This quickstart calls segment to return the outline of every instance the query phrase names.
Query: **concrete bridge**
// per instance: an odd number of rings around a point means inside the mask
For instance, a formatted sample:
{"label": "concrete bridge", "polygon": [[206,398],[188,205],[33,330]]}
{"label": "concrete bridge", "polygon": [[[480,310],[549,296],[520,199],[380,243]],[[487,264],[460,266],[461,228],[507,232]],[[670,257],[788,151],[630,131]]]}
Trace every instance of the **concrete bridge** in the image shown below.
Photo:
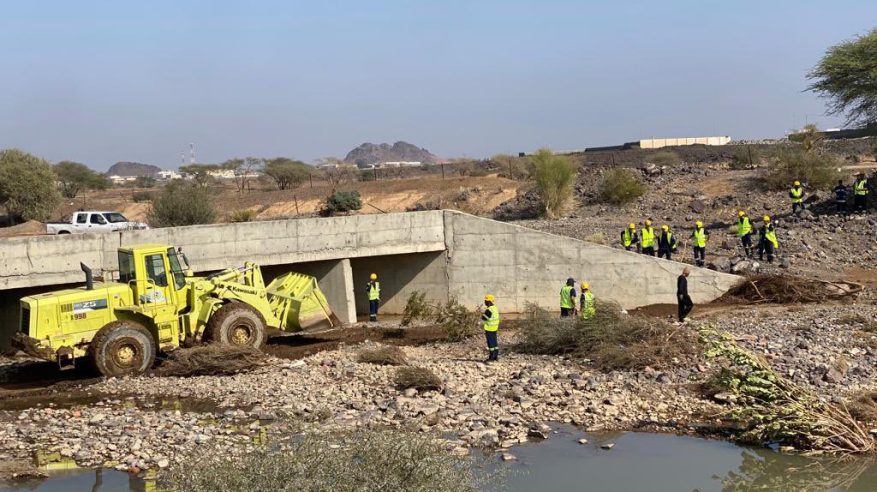
{"label": "concrete bridge", "polygon": [[[102,234],[24,237],[0,240],[0,348],[5,347],[18,324],[18,299],[23,296],[80,284],[84,278],[78,263],[84,262],[97,272],[117,272],[117,247],[142,243],[164,243],[182,247],[196,273],[216,271],[251,260],[261,264],[266,280],[291,270],[316,276],[333,310],[343,322],[355,322],[357,314],[368,313],[365,287],[369,274],[376,271],[382,286],[382,314],[400,314],[411,291],[424,291],[429,299],[442,302],[453,296],[470,308],[480,303],[485,293],[495,294],[501,312],[522,312],[528,301],[552,310],[558,309],[558,291],[567,277],[588,281],[596,297],[616,301],[627,309],[658,303],[675,303],[675,280],[684,265],[668,261],[453,211],[429,211],[421,212],[315,218],[181,227]],[[693,267],[688,284],[694,302],[708,302],[720,296],[740,279],[736,276]]]}

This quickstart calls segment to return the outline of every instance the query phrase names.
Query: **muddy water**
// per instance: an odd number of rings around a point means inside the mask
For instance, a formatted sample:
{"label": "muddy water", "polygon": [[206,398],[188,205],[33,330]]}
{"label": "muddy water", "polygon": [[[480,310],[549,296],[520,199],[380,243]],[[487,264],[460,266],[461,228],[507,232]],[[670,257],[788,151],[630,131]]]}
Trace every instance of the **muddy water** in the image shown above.
{"label": "muddy water", "polygon": [[[780,454],[764,449],[743,448],[726,442],[690,437],[645,433],[587,434],[570,427],[559,427],[548,441],[523,445],[509,450],[518,460],[496,465],[505,477],[501,480],[503,487],[486,487],[485,492],[504,490],[514,492],[535,491],[546,492],[579,490],[598,491],[638,491],[661,492],[695,491],[790,490],[798,492],[821,491],[877,491],[877,467],[872,459],[834,460],[820,460]],[[72,470],[53,473],[49,479],[0,488],[0,492],[44,491],[71,492],[151,490],[151,484],[117,471]],[[585,445],[577,442],[582,438],[589,440]],[[607,444],[613,444],[611,449],[602,449]]]}

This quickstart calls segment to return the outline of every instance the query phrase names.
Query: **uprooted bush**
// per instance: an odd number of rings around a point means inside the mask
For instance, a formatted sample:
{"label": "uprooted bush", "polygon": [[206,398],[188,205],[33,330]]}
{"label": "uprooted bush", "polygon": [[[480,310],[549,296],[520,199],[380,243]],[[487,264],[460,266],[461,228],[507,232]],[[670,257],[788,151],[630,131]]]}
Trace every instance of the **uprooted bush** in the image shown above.
{"label": "uprooted bush", "polygon": [[587,320],[579,318],[560,318],[531,303],[526,306],[526,319],[519,323],[521,340],[516,348],[522,352],[541,354],[567,354],[591,360],[595,367],[605,371],[620,370],[638,370],[646,367],[663,368],[692,359],[700,353],[700,347],[697,337],[688,327],[671,325],[661,320],[622,313],[621,307],[614,303],[597,300],[595,316]]}
{"label": "uprooted bush", "polygon": [[414,321],[430,318],[434,307],[425,300],[426,292],[414,290],[409,295],[403,313],[401,323],[402,326],[408,326]]}
{"label": "uprooted bush", "polygon": [[764,359],[738,346],[733,337],[727,333],[720,332],[709,326],[704,326],[699,331],[701,339],[707,346],[706,356],[710,358],[720,358],[726,362],[717,378],[713,378],[712,387],[718,386],[735,395],[735,402],[723,416],[735,420],[742,429],[734,437],[741,443],[761,445],[768,444],[788,445],[805,452],[867,453],[874,450],[874,441],[866,429],[861,426],[845,407],[824,400],[812,392],[777,374]]}
{"label": "uprooted bush", "polygon": [[361,430],[342,434],[310,434],[289,438],[281,442],[240,452],[232,452],[218,444],[205,450],[201,448],[189,459],[175,460],[174,465],[160,476],[159,485],[162,489],[192,492],[211,492],[220,490],[228,492],[297,491],[315,492],[320,491],[346,492],[377,491],[420,491],[437,490],[453,492],[476,492],[488,478],[493,482],[497,478],[476,474],[475,464],[468,458],[455,456],[444,449],[441,441],[422,434],[384,430]]}
{"label": "uprooted bush", "polygon": [[616,205],[621,205],[629,203],[637,199],[645,193],[646,188],[639,179],[631,171],[621,168],[614,168],[604,172],[597,186],[597,200],[602,203],[606,203]]}
{"label": "uprooted bush", "polygon": [[750,276],[743,280],[723,294],[720,300],[756,303],[761,303],[765,302],[783,304],[796,303],[812,303],[823,302],[830,299],[837,299],[849,296],[854,296],[863,290],[863,285],[848,282],[830,282],[821,280],[781,275],[769,275],[764,274]]}
{"label": "uprooted bush", "polygon": [[458,302],[456,298],[452,297],[446,303],[437,305],[433,312],[434,320],[443,330],[448,340],[453,341],[461,341],[474,335],[477,331],[480,314],[478,311],[471,311]]}
{"label": "uprooted bush", "polygon": [[210,344],[202,346],[179,349],[171,352],[155,371],[154,375],[166,377],[186,377],[208,375],[228,375],[251,370],[263,364],[266,358],[265,354],[253,347],[227,345],[223,344]]}
{"label": "uprooted bush", "polygon": [[413,366],[405,366],[397,368],[394,379],[396,387],[401,390],[413,388],[419,391],[436,390],[441,390],[443,387],[443,382],[434,372],[426,368]]}
{"label": "uprooted bush", "polygon": [[871,424],[877,423],[877,391],[871,390],[866,390],[851,396],[847,404],[850,414],[860,422]]}
{"label": "uprooted bush", "polygon": [[403,351],[399,348],[395,346],[382,346],[371,349],[362,349],[357,355],[357,362],[374,364],[379,365],[384,365],[403,366],[408,365],[408,361]]}

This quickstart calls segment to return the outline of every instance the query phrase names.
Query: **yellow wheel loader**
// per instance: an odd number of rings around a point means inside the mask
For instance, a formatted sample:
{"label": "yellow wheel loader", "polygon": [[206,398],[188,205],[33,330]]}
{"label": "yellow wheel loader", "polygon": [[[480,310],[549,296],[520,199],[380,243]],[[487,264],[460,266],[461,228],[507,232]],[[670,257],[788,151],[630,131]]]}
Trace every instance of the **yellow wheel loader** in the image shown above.
{"label": "yellow wheel loader", "polygon": [[61,369],[72,368],[79,357],[89,357],[100,373],[107,376],[135,375],[150,370],[158,351],[166,351],[202,341],[259,348],[266,342],[268,327],[291,333],[322,331],[339,325],[314,277],[295,273],[285,273],[266,286],[259,266],[251,262],[203,277],[194,277],[181,251],[167,245],[148,244],[118,249],[119,269],[117,281],[95,282],[89,267],[81,264],[86,280],[86,286],[29,296],[21,299],[20,331],[14,336],[13,344],[31,355],[58,363]]}

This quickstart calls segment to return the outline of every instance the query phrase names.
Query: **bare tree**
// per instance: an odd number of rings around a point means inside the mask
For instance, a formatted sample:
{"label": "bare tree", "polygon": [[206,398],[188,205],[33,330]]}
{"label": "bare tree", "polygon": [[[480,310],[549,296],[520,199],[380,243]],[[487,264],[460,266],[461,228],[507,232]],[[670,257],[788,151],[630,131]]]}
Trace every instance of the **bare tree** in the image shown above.
{"label": "bare tree", "polygon": [[234,174],[234,179],[238,192],[242,193],[245,189],[249,189],[249,182],[255,176],[256,172],[262,168],[265,160],[260,158],[250,157],[245,158],[235,158],[227,160],[222,166],[223,169],[231,170]]}
{"label": "bare tree", "polygon": [[318,166],[324,178],[331,183],[333,192],[342,183],[355,180],[358,173],[358,168],[353,165],[334,157],[327,157],[318,160]]}

